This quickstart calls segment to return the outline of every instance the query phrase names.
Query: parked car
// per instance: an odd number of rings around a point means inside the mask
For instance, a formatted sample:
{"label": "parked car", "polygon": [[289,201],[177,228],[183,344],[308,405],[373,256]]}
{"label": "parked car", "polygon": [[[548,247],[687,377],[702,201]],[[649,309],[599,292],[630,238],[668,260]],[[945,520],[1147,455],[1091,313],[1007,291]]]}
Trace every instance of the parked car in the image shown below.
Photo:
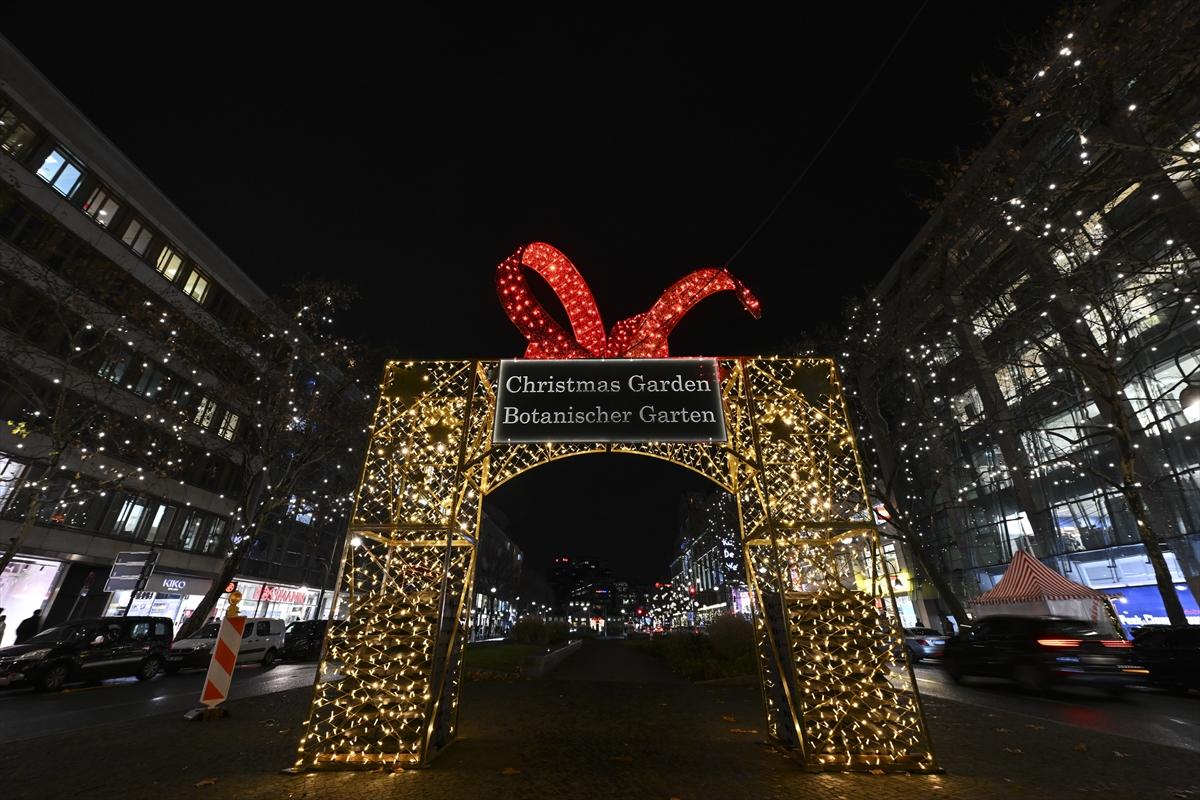
{"label": "parked car", "polygon": [[1056,685],[1072,684],[1097,686],[1118,694],[1125,686],[1145,678],[1146,669],[1137,665],[1131,642],[1112,636],[1101,635],[1089,621],[1059,617],[989,616],[961,629],[957,635],[947,640],[943,664],[950,677],[957,682],[968,676],[986,676],[1012,679],[1028,691],[1042,692]]}
{"label": "parked car", "polygon": [[320,654],[328,622],[327,620],[306,620],[289,623],[285,631],[285,642],[281,655],[283,659],[309,660],[316,659]]}
{"label": "parked car", "polygon": [[117,677],[135,676],[140,680],[151,680],[163,670],[172,634],[172,620],[162,617],[107,617],[69,621],[44,630],[21,644],[0,648],[0,686],[31,685],[39,691],[57,691],[68,683],[94,681]]}
{"label": "parked car", "polygon": [[904,628],[904,644],[909,653],[910,658],[914,663],[926,659],[941,659],[944,654],[947,637],[934,629],[922,627]]}
{"label": "parked car", "polygon": [[1134,653],[1138,664],[1148,670],[1146,681],[1149,685],[1180,694],[1186,693],[1188,689],[1200,689],[1200,626],[1162,627],[1138,633],[1133,639]]}
{"label": "parked car", "polygon": [[[265,666],[271,666],[281,655],[285,646],[284,620],[275,618],[249,618],[246,622],[236,664],[259,662]],[[216,643],[220,625],[220,621],[213,621],[206,624],[195,633],[172,644],[167,654],[166,671],[173,673],[188,667],[208,667],[212,650]]]}

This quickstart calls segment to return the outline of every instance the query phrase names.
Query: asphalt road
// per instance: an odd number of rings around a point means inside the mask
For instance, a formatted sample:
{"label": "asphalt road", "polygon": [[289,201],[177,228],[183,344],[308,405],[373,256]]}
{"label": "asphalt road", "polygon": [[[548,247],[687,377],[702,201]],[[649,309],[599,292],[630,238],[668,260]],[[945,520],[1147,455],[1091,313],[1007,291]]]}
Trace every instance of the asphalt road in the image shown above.
{"label": "asphalt road", "polygon": [[[1064,689],[1045,696],[1031,696],[1004,681],[971,678],[962,687],[952,683],[937,664],[923,663],[915,667],[919,688],[924,694],[965,703],[993,713],[1001,712],[1027,718],[1030,723],[1049,722],[1200,752],[1200,692],[1178,697],[1147,689],[1131,689],[1123,699],[1115,699],[1091,689]],[[38,694],[28,690],[0,691],[0,744],[166,713],[182,713],[196,706],[205,672],[192,670],[142,683],[131,678],[106,681],[96,686],[77,686],[56,694]],[[232,686],[232,699],[265,695],[312,684],[315,664],[281,664],[267,670],[255,664],[238,667]],[[610,680],[629,671],[611,660],[624,655],[625,648],[592,647],[587,656],[570,658],[551,676],[556,680]],[[636,673],[637,680],[650,684],[673,681],[674,677],[654,664],[655,674]]]}
{"label": "asphalt road", "polygon": [[1200,752],[1200,693],[1193,692],[1181,697],[1150,689],[1131,687],[1123,697],[1114,699],[1097,690],[1086,688],[1066,688],[1041,696],[1027,694],[1008,681],[984,678],[967,678],[962,686],[954,684],[937,663],[923,662],[915,667],[919,691],[925,694],[948,699],[991,710],[1085,729]]}
{"label": "asphalt road", "polygon": [[[93,686],[74,685],[59,693],[41,694],[28,689],[0,690],[0,744],[120,721],[124,721],[173,712],[181,713],[198,706],[205,670],[186,670],[175,675],[161,675],[150,682],[140,682],[133,678],[112,679]],[[300,664],[279,664],[270,668],[253,665],[238,666],[233,678],[230,700],[273,693],[313,684],[315,662]]]}

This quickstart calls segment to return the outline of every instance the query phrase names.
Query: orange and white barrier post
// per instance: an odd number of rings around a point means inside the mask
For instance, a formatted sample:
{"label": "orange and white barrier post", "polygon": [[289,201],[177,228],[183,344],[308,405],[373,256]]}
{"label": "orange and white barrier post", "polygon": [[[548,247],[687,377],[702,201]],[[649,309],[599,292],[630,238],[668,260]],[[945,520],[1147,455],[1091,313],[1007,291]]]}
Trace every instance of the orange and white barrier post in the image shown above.
{"label": "orange and white barrier post", "polygon": [[228,696],[233,672],[242,640],[247,618],[239,615],[238,603],[242,593],[235,591],[230,594],[230,601],[226,616],[221,623],[204,684],[200,701],[208,709],[199,709],[195,712],[189,712],[189,718],[196,718],[192,715],[204,711],[203,719],[224,715],[224,709],[216,709]]}

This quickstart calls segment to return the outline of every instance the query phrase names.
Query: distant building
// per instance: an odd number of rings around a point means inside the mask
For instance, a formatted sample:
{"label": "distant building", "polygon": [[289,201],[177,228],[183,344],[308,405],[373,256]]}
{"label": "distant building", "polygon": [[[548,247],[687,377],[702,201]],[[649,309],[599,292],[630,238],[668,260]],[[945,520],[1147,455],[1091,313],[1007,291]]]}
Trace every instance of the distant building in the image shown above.
{"label": "distant building", "polygon": [[508,536],[501,524],[503,520],[484,511],[480,526],[474,593],[472,600],[470,640],[505,637],[517,619],[519,595],[524,556],[521,550]]}
{"label": "distant building", "polygon": [[676,555],[671,565],[671,581],[680,599],[673,624],[677,626],[701,625],[726,612],[750,615],[750,602],[738,538],[738,517],[734,497],[724,490],[709,492],[690,492],[680,500],[680,531]]}

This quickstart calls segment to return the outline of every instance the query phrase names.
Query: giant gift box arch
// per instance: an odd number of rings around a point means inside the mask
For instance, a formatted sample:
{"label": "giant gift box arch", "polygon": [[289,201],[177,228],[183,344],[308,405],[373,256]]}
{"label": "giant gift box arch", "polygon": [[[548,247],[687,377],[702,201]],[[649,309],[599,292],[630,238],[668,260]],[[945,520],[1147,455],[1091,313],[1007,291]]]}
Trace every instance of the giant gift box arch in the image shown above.
{"label": "giant gift box arch", "polygon": [[[391,362],[386,368],[340,572],[334,617],[346,622],[329,628],[295,769],[424,766],[457,736],[465,632],[482,502],[489,492],[522,473],[559,459],[593,453],[634,454],[664,459],[702,474],[734,494],[739,512],[741,545],[753,602],[754,626],[767,731],[778,743],[796,749],[808,770],[937,771],[906,653],[835,365],[823,358],[737,357],[714,360],[725,436],[695,441],[516,441],[495,438],[501,362],[476,360]],[[760,302],[723,269],[696,270],[670,288],[649,311],[618,323],[608,335],[587,285],[569,260],[552,246],[536,242],[518,249],[497,270],[497,290],[507,312],[529,341],[525,359],[665,358],[669,332],[693,304],[715,292],[730,291],[757,317]],[[570,336],[532,296],[522,270],[528,268],[543,276],[562,302],[572,328]]]}

